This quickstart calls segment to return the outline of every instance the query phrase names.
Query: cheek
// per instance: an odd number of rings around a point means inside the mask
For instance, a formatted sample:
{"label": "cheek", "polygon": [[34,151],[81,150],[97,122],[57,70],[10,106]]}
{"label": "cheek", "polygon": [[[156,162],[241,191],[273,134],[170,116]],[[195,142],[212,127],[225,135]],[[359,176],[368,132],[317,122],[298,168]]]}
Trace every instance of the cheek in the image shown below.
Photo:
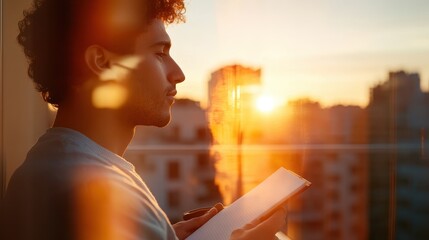
{"label": "cheek", "polygon": [[155,95],[160,94],[164,92],[167,86],[167,83],[162,66],[156,65],[155,64],[152,68],[146,69],[146,71],[142,73],[141,81],[142,83],[142,89],[148,90],[146,91],[153,91],[152,94]]}
{"label": "cheek", "polygon": [[127,88],[132,92],[133,98],[132,96],[133,101],[137,101],[142,105],[142,101],[151,103],[159,101],[159,98],[165,97],[165,91],[168,87],[168,83],[163,66],[158,60],[148,60],[142,63],[133,73],[130,78],[130,86]]}
{"label": "cheek", "polygon": [[131,93],[130,97],[131,95],[130,101],[134,102],[134,104],[142,106],[153,106],[161,98],[164,93],[162,86],[159,81],[150,74],[144,74],[146,75],[141,75],[134,78],[133,84],[128,88]]}

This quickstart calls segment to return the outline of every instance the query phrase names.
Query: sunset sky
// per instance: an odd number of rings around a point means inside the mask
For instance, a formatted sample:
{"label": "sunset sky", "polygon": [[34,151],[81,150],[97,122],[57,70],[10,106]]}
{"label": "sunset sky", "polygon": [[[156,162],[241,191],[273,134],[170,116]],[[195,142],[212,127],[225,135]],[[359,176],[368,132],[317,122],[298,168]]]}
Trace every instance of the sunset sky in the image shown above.
{"label": "sunset sky", "polygon": [[207,98],[207,83],[212,72],[222,66],[237,63],[256,68],[262,67],[263,92],[282,103],[289,99],[304,96],[318,100],[325,106],[339,103],[346,104],[357,104],[363,106],[367,104],[370,87],[385,79],[389,70],[397,70],[418,71],[421,75],[423,90],[429,90],[429,1],[425,0],[299,0],[187,0],[187,23],[178,25],[172,25],[167,28],[173,42],[172,54],[186,74],[187,80],[178,86],[179,97],[188,97],[200,101],[205,105]]}

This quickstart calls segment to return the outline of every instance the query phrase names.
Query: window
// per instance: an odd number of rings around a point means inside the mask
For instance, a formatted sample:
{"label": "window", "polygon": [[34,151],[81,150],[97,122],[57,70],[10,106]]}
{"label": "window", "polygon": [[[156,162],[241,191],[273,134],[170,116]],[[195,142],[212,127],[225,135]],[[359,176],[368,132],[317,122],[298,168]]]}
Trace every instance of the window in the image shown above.
{"label": "window", "polygon": [[352,183],[350,186],[350,192],[355,193],[356,193],[360,190],[361,190],[360,186],[356,183]]}
{"label": "window", "polygon": [[336,211],[334,211],[330,213],[329,216],[330,221],[337,222],[341,221],[342,216],[340,212]]}
{"label": "window", "polygon": [[334,190],[332,190],[328,192],[328,197],[330,201],[334,201],[334,202],[338,201],[340,197],[339,198],[339,194],[338,191]]}
{"label": "window", "polygon": [[168,199],[168,206],[171,208],[176,208],[180,206],[181,204],[181,195],[180,191],[176,190],[170,190],[167,197]]}
{"label": "window", "polygon": [[357,165],[353,165],[351,166],[350,167],[350,174],[354,176],[358,175],[361,171],[360,170],[358,166]]}
{"label": "window", "polygon": [[339,182],[340,180],[340,176],[338,174],[334,174],[329,176],[329,180],[333,182]]}
{"label": "window", "polygon": [[207,154],[203,153],[205,154],[198,154],[197,157],[197,168],[200,169],[205,169],[209,167],[210,163],[210,156],[207,152]]}
{"label": "window", "polygon": [[357,214],[362,211],[362,207],[355,203],[350,206],[350,210],[353,214]]}
{"label": "window", "polygon": [[200,127],[196,129],[196,140],[199,141],[209,140],[209,136],[208,131],[210,131],[206,128]]}
{"label": "window", "polygon": [[168,164],[167,170],[168,172],[168,179],[171,180],[179,180],[180,178],[180,165],[178,161],[170,161]]}
{"label": "window", "polygon": [[334,229],[329,231],[328,232],[329,239],[341,239],[341,233],[338,229]]}

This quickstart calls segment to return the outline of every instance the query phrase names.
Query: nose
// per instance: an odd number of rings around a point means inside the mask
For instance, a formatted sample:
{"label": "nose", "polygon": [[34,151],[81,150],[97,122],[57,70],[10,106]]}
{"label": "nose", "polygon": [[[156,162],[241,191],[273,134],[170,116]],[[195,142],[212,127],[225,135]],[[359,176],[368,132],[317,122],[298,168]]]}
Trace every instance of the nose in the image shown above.
{"label": "nose", "polygon": [[185,80],[185,76],[179,65],[173,60],[175,59],[171,59],[171,68],[169,73],[167,77],[169,81],[173,84],[177,84],[182,82]]}

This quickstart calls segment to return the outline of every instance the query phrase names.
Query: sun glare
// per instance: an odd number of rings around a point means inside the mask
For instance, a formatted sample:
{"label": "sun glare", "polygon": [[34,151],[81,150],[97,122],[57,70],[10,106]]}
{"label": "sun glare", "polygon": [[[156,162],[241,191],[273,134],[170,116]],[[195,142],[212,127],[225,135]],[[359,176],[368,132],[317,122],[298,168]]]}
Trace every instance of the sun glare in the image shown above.
{"label": "sun glare", "polygon": [[256,107],[260,112],[267,113],[272,112],[275,106],[275,102],[273,98],[269,96],[261,96],[257,98],[256,103]]}
{"label": "sun glare", "polygon": [[100,79],[104,81],[112,80],[119,81],[125,80],[128,73],[132,70],[138,67],[139,63],[144,59],[138,56],[128,56],[115,63],[109,68],[104,70],[100,75]]}
{"label": "sun glare", "polygon": [[127,90],[122,86],[114,82],[110,83],[109,83],[102,86],[98,86],[94,91],[92,97],[92,102],[95,107],[99,108],[112,109],[116,109],[122,106],[125,102],[127,98]]}

